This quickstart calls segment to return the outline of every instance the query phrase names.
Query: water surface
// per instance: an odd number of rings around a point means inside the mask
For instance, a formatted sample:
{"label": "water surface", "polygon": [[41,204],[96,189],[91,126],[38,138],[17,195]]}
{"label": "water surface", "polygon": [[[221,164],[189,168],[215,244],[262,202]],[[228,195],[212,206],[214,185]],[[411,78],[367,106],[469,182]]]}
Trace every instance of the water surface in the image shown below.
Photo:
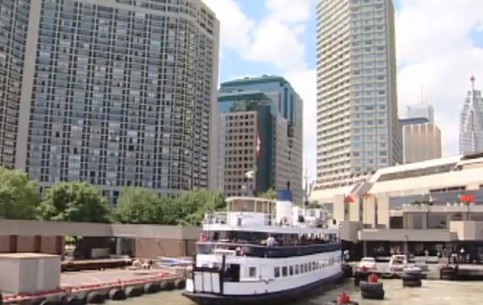
{"label": "water surface", "polygon": [[[361,305],[374,305],[378,304],[391,305],[442,305],[475,304],[483,304],[482,286],[481,282],[457,282],[435,281],[423,281],[423,287],[419,288],[403,288],[400,280],[388,280],[384,281],[386,296],[385,301],[369,300],[362,300],[360,296],[360,292],[358,288],[353,286],[352,281],[348,280],[345,284],[338,287],[328,292],[314,296],[313,298],[302,301],[293,305],[325,305],[326,301],[334,300],[338,294],[344,291],[348,293]],[[182,296],[180,291],[164,292],[152,295],[146,295],[142,297],[120,302],[111,302],[124,305],[192,305],[194,304]]]}

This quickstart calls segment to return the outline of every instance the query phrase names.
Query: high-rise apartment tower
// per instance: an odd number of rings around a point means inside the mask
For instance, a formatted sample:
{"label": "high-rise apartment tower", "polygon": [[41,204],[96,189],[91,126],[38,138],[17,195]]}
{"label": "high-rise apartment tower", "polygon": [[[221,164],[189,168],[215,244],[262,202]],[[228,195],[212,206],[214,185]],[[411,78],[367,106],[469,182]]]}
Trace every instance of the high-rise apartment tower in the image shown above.
{"label": "high-rise apartment tower", "polygon": [[199,0],[170,1],[162,0],[1,0],[0,8],[0,163],[5,166],[23,169],[45,189],[60,181],[87,181],[100,187],[107,196],[114,200],[125,185],[150,188],[167,195],[176,195],[179,191],[216,186],[216,170],[209,169],[216,164],[216,142],[210,143],[210,137],[215,140],[216,104],[219,37],[219,23],[211,10]]}
{"label": "high-rise apartment tower", "polygon": [[396,82],[396,71],[394,9],[392,0],[319,0],[317,7],[317,179],[317,189],[325,189],[347,184],[354,176],[370,174],[378,169],[402,162],[402,135],[398,117]]}

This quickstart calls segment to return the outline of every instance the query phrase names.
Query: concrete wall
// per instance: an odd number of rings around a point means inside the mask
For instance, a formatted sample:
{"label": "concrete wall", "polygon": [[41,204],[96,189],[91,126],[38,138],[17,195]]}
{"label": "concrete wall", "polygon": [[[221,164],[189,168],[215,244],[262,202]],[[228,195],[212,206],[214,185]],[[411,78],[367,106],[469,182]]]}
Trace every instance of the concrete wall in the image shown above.
{"label": "concrete wall", "polygon": [[[146,225],[133,225],[86,223],[50,222],[44,222],[20,220],[0,220],[0,253],[10,253],[25,252],[55,254],[64,255],[64,236],[84,236],[80,250],[84,258],[89,258],[92,248],[113,248],[110,241],[112,237],[123,237],[133,240],[128,251],[121,254],[131,254],[137,257],[153,258],[157,256],[191,256],[194,252],[194,243],[198,240],[201,229],[197,227]],[[116,251],[111,251],[113,255]]]}
{"label": "concrete wall", "polygon": [[5,253],[28,252],[37,253],[54,254],[63,255],[64,251],[64,238],[61,236],[24,236],[11,235],[7,236],[0,236],[0,253]]}
{"label": "concrete wall", "polygon": [[61,267],[60,256],[56,255],[51,255],[27,253],[19,254],[0,254],[0,261],[0,291],[12,293],[21,293],[54,290],[60,288],[60,277]]}
{"label": "concrete wall", "polygon": [[483,221],[450,221],[450,231],[455,233],[459,240],[474,240],[483,241]]}
{"label": "concrete wall", "polygon": [[196,227],[175,226],[153,225],[137,225],[115,224],[86,223],[64,222],[44,222],[25,220],[0,220],[0,236],[12,235],[25,236],[32,236],[33,234],[41,236],[66,236],[70,235],[75,236],[102,237],[159,238],[174,239],[197,239],[199,236],[200,228]]}
{"label": "concrete wall", "polygon": [[422,242],[443,241],[450,241],[456,239],[456,234],[452,233],[446,229],[419,230],[413,229],[366,229],[358,232],[358,236],[359,240],[368,241],[402,241],[400,242],[409,241],[409,242],[416,241]]}
{"label": "concrete wall", "polygon": [[161,239],[152,239],[140,238],[135,240],[134,245],[134,256],[141,258],[155,258],[159,256],[168,256],[173,257],[186,256],[190,256],[194,254],[195,248],[195,244],[196,240],[183,240]]}

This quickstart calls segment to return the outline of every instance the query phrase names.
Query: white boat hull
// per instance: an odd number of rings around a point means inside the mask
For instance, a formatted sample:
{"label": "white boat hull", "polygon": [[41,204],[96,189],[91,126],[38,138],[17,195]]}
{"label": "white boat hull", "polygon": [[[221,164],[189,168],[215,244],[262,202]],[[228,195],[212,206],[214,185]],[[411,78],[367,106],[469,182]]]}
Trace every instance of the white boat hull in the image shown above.
{"label": "white boat hull", "polygon": [[[331,287],[341,279],[343,274],[341,268],[340,251],[329,252],[303,256],[284,258],[254,258],[232,257],[226,258],[226,264],[236,263],[241,266],[239,282],[222,281],[223,273],[202,270],[193,272],[193,277],[187,281],[186,291],[184,295],[199,305],[234,304],[256,304],[279,303],[283,301],[299,299],[305,296],[311,291]],[[215,261],[220,258],[212,255],[198,255],[197,268]],[[256,276],[247,273],[250,267],[256,267],[257,272]],[[281,272],[276,275],[274,270],[277,266]],[[304,267],[310,265],[310,270]],[[284,276],[283,267],[286,267]]]}

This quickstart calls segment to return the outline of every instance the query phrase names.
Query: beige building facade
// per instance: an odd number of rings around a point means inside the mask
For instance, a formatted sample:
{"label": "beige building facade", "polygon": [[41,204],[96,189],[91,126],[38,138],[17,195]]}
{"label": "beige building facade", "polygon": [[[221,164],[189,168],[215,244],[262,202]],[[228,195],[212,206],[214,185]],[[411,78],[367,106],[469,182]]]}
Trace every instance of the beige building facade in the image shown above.
{"label": "beige building facade", "polygon": [[317,182],[316,189],[320,190],[329,189],[352,183],[354,176],[365,176],[373,173],[378,169],[402,163],[402,133],[398,118],[394,14],[394,6],[392,0],[319,0],[317,7]]}
{"label": "beige building facade", "polygon": [[257,150],[258,128],[258,113],[255,111],[242,111],[231,113],[220,113],[220,121],[219,158],[219,191],[229,196],[252,195],[256,188],[256,172],[251,178],[249,173],[255,171],[257,167]]}
{"label": "beige building facade", "polygon": [[435,123],[423,123],[421,124],[409,124],[403,126],[403,135],[404,163],[411,163],[424,161],[434,159],[442,158],[442,153],[441,130]]}

